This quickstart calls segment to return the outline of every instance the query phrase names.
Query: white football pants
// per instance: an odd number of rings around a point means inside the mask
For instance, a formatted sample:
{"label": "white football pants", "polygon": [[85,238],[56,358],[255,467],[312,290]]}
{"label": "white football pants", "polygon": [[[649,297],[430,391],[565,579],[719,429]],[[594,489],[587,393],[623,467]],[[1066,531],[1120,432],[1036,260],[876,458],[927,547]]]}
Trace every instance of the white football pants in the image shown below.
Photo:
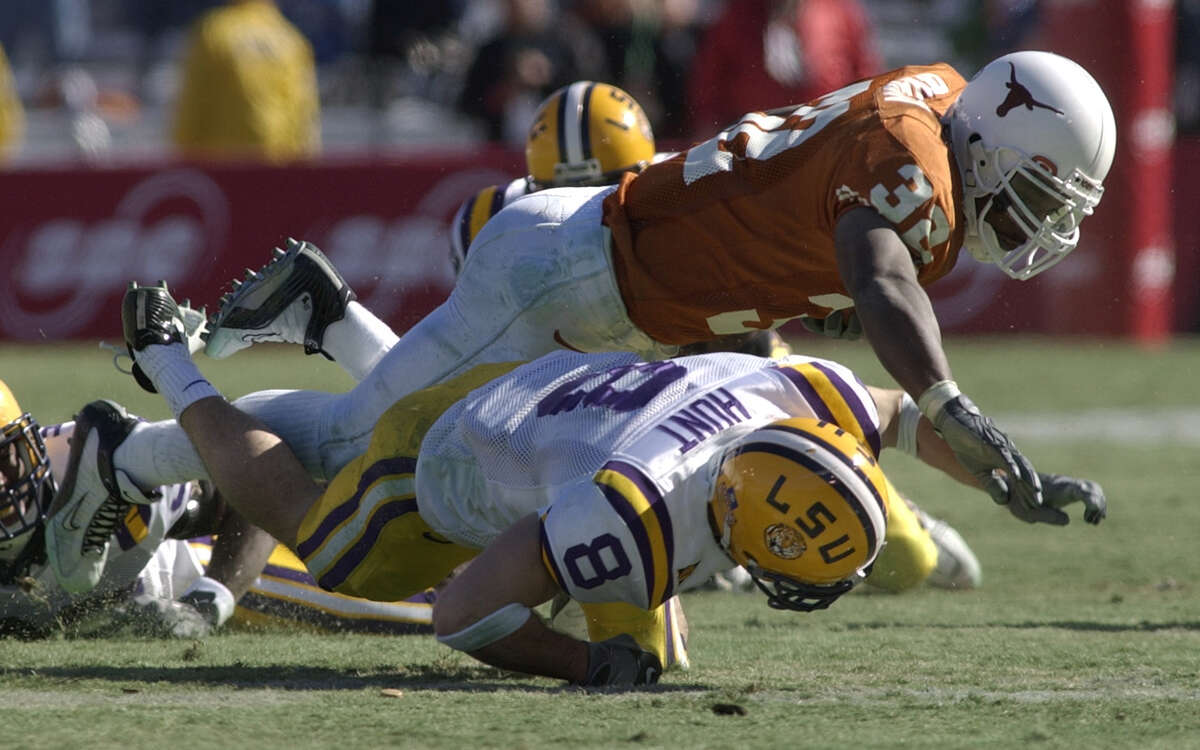
{"label": "white football pants", "polygon": [[[632,351],[654,360],[676,354],[676,348],[655,342],[629,321],[612,269],[609,230],[600,223],[602,200],[614,187],[549,189],[513,201],[486,224],[472,244],[466,263],[449,298],[404,335],[353,390],[339,395],[310,391],[261,391],[236,400],[236,405],[264,422],[289,445],[314,478],[329,479],[367,448],[374,425],[385,410],[402,397],[485,363],[530,360],[561,347],[587,351]],[[151,473],[134,468],[130,473],[139,480],[160,484],[190,470],[189,479],[203,476],[203,465],[197,464]],[[358,371],[356,362],[339,362],[351,373]],[[164,430],[156,430],[159,441],[165,439]],[[158,456],[174,454],[160,449]]]}

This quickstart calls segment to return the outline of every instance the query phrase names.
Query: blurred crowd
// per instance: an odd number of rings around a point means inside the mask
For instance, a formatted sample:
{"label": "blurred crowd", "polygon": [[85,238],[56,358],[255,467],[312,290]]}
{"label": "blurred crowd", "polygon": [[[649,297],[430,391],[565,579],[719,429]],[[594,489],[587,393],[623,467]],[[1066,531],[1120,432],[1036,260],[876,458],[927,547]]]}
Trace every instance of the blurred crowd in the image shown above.
{"label": "blurred crowd", "polygon": [[[643,105],[660,140],[668,143],[705,137],[746,111],[796,102],[899,64],[947,60],[968,75],[989,58],[1019,46],[1036,46],[1039,0],[440,0],[432,3],[409,0],[4,0],[0,5],[0,139],[10,154],[31,162],[65,144],[87,159],[168,149],[203,155],[252,153],[279,160],[333,150],[344,151],[492,141],[520,144],[539,101],[572,79],[604,80],[624,88]],[[1200,35],[1196,0],[1181,3],[1181,41]],[[1194,93],[1189,117],[1200,121]]]}

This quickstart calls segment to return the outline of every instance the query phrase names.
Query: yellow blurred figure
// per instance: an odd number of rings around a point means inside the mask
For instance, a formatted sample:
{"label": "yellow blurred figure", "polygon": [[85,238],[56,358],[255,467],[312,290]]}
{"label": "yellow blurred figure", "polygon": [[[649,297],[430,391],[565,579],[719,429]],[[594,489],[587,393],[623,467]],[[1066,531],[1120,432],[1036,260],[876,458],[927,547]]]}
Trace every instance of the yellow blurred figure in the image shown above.
{"label": "yellow blurred figure", "polygon": [[22,105],[16,90],[15,82],[6,56],[2,46],[0,46],[0,161],[4,160],[21,140],[24,128],[24,114]]}
{"label": "yellow blurred figure", "polygon": [[305,38],[280,12],[272,0],[236,0],[203,15],[193,27],[188,45],[173,136],[175,144],[188,156],[253,156],[279,161],[314,155],[320,150],[320,113],[313,50]]}

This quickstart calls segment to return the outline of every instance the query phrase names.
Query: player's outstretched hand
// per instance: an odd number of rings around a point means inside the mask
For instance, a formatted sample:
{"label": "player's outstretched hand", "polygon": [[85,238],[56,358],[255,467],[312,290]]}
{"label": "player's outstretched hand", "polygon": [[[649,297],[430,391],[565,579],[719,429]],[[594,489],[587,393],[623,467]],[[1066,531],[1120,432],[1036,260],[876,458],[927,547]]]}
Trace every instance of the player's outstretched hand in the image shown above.
{"label": "player's outstretched hand", "polygon": [[1090,524],[1097,525],[1107,516],[1107,501],[1102,487],[1095,481],[1062,475],[1039,472],[1039,478],[1042,486],[1045,505],[1060,509],[1075,502],[1082,502],[1084,506],[1084,520]]}
{"label": "player's outstretched hand", "polygon": [[968,397],[959,393],[944,402],[932,417],[933,426],[950,447],[961,464],[973,474],[996,503],[1006,506],[1013,515],[1026,522],[1064,525],[1069,521],[1066,514],[1044,503],[1040,480],[1031,463],[1020,452],[1004,432],[997,427],[991,419],[983,415]]}
{"label": "player's outstretched hand", "polygon": [[814,333],[836,339],[857,340],[862,336],[863,330],[861,322],[853,308],[832,311],[824,319],[807,317],[800,318],[805,328]]}

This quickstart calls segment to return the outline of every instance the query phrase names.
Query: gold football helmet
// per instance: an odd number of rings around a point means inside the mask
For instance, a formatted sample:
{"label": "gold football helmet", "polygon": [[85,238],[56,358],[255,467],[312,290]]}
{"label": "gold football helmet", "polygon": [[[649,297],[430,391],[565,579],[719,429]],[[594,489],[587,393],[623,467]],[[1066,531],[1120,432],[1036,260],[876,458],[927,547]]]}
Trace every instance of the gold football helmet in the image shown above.
{"label": "gold football helmet", "polygon": [[579,81],[557,90],[540,105],[530,129],[526,144],[526,162],[530,181],[538,189],[567,186],[605,185],[615,183],[625,171],[641,171],[654,157],[655,145],[651,126],[642,108],[632,96],[616,86],[588,81]]}
{"label": "gold football helmet", "polygon": [[715,533],[729,556],[748,571],[773,608],[806,611],[825,608],[865,577],[885,541],[888,487],[883,473],[872,453],[851,434],[827,422],[811,418],[794,418],[773,422],[744,436],[724,454],[710,504]]}
{"label": "gold football helmet", "polygon": [[24,553],[33,532],[41,526],[55,491],[50,465],[38,423],[29,414],[22,411],[7,384],[0,380],[0,582],[9,580],[23,560],[28,559]]}

